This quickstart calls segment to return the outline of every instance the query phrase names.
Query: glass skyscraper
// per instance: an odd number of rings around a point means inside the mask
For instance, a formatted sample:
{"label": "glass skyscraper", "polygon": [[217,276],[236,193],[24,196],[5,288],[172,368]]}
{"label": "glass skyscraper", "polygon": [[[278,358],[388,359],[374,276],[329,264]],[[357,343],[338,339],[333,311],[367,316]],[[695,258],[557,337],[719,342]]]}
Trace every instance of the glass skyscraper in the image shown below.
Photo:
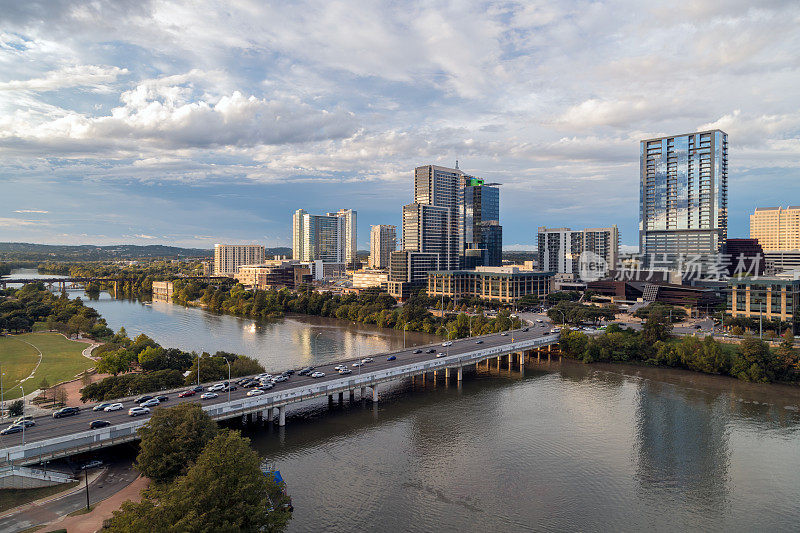
{"label": "glass skyscraper", "polygon": [[700,256],[703,263],[709,260],[708,256],[722,253],[727,236],[727,159],[728,149],[727,134],[718,129],[681,135],[642,140],[640,144],[640,247],[645,267],[663,266],[676,269],[681,262]]}

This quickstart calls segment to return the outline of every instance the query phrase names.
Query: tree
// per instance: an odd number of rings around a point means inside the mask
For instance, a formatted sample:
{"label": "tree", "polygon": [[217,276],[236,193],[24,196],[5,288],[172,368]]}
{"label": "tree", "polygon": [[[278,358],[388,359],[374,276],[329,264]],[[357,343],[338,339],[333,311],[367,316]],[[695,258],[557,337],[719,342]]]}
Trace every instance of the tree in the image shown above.
{"label": "tree", "polygon": [[150,419],[138,432],[141,438],[140,449],[137,459],[137,470],[157,483],[167,483],[184,473],[186,468],[197,459],[203,448],[217,433],[216,423],[196,403],[184,403],[173,407],[156,409]]}
{"label": "tree", "polygon": [[11,403],[9,407],[9,412],[10,416],[19,416],[23,414],[24,407],[24,403],[22,399],[18,399]]}
{"label": "tree", "polygon": [[794,347],[794,337],[791,330],[787,329],[784,334],[777,352],[777,359],[776,364],[778,373],[780,378],[786,380],[794,380],[800,370],[800,353]]}
{"label": "tree", "polygon": [[664,315],[662,309],[655,308],[650,311],[642,333],[645,343],[651,346],[657,342],[669,339],[672,329],[672,325]]}
{"label": "tree", "polygon": [[225,430],[208,443],[184,476],[177,478],[175,482],[144,493],[144,499],[139,503],[126,502],[108,523],[108,531],[116,532],[148,533],[152,531],[177,532],[283,531],[291,518],[287,506],[290,500],[279,485],[261,471],[259,457],[249,446],[249,439],[243,438],[236,432]]}
{"label": "tree", "polygon": [[45,401],[46,400],[46,396],[47,390],[50,386],[48,381],[46,377],[43,377],[39,384],[39,388],[42,392],[42,397]]}
{"label": "tree", "polygon": [[737,356],[733,362],[731,372],[736,377],[745,381],[762,382],[771,382],[774,378],[774,373],[772,367],[771,355],[767,344],[759,339],[751,336],[747,336],[740,345]]}

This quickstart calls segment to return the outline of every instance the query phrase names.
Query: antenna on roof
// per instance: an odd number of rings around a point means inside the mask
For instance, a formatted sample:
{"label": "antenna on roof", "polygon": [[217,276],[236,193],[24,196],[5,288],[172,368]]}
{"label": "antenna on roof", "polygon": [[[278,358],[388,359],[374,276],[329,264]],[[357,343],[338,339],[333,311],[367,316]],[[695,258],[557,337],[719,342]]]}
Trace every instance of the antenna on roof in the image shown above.
{"label": "antenna on roof", "polygon": [[455,169],[457,169],[458,171],[459,167],[458,160],[456,160],[455,165]]}

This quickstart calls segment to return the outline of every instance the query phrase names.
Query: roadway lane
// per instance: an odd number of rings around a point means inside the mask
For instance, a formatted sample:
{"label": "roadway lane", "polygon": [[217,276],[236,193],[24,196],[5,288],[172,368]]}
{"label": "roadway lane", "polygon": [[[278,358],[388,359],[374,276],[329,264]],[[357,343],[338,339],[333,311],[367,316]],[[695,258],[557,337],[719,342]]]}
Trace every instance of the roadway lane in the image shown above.
{"label": "roadway lane", "polygon": [[[528,332],[521,330],[514,330],[505,335],[499,333],[453,341],[453,346],[443,348],[442,343],[411,347],[397,351],[378,354],[366,354],[362,357],[372,357],[374,362],[365,364],[360,370],[365,374],[375,370],[381,370],[417,362],[436,359],[436,353],[425,353],[431,347],[450,356],[511,343],[511,339],[517,340],[537,338],[549,333],[550,327],[536,325],[530,327]],[[54,419],[50,416],[35,417],[36,426],[25,430],[25,444],[31,443],[50,438],[89,430],[89,423],[94,420],[107,420],[113,425],[129,422],[133,419],[127,413],[127,409],[136,405],[133,400],[141,395],[107,402],[118,401],[124,403],[124,409],[114,412],[94,412],[90,409],[96,404],[82,405],[79,414],[69,417]],[[351,366],[357,359],[347,359],[315,367],[317,371],[325,372],[325,376],[321,378],[293,375],[285,382],[276,384],[270,392],[284,391],[313,384],[336,380],[342,377],[332,368],[339,364],[347,363],[352,372],[351,376],[359,375],[359,369]],[[199,393],[193,397],[178,399],[177,394],[185,388],[146,394],[153,395],[167,395],[170,399],[163,405],[168,406],[186,402],[194,402],[205,406],[228,401],[228,393],[219,392],[219,397],[211,400],[199,400]],[[0,458],[3,449],[22,444],[22,433],[0,436]],[[239,388],[230,393],[231,400],[244,398],[250,389]],[[389,355],[394,355],[397,359],[393,361],[386,361]],[[412,352],[418,348],[423,352],[417,355]],[[141,415],[138,419],[147,419],[150,415]],[[479,345],[475,342],[479,339],[484,341]],[[204,384],[206,388],[216,382]],[[281,371],[270,371],[275,374]]]}

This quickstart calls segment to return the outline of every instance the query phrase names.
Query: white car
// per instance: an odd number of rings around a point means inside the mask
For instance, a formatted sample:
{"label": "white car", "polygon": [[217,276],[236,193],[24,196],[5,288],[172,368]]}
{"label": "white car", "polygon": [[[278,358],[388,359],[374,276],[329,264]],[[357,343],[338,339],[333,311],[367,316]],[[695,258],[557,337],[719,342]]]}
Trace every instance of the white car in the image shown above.
{"label": "white car", "polygon": [[352,372],[349,368],[345,367],[338,369],[338,372],[340,375],[344,375],[352,373]]}
{"label": "white car", "polygon": [[256,379],[263,380],[268,380],[272,379],[273,376],[271,374],[267,373],[263,373],[256,376]]}
{"label": "white car", "polygon": [[451,341],[445,341],[447,342],[443,342],[442,345],[444,347],[452,346],[453,342]]}
{"label": "white car", "polygon": [[217,398],[219,395],[215,392],[206,392],[199,397],[202,399],[210,399]]}
{"label": "white car", "polygon": [[276,376],[271,379],[272,383],[277,383],[287,381],[288,379],[287,377],[282,375],[277,375],[279,376]]}
{"label": "white car", "polygon": [[363,365],[364,364],[360,361],[357,361],[352,364],[352,367],[359,367]]}
{"label": "white car", "polygon": [[502,331],[501,336],[508,336],[508,333],[507,332],[503,332]]}
{"label": "white car", "polygon": [[374,362],[374,359],[370,357],[366,357],[361,360],[361,363],[369,363]]}
{"label": "white car", "polygon": [[123,404],[121,403],[112,403],[112,404],[104,408],[105,413],[106,412],[110,412],[119,410],[123,409]]}
{"label": "white car", "polygon": [[440,352],[436,354],[436,356],[437,358],[444,357],[447,355],[443,352]]}
{"label": "white car", "polygon": [[141,415],[148,414],[151,412],[149,408],[145,407],[133,407],[128,410],[128,412],[129,416],[133,417]]}
{"label": "white car", "polygon": [[256,396],[264,394],[264,391],[260,389],[253,389],[249,391],[248,390],[247,395],[248,397],[252,396]]}
{"label": "white car", "polygon": [[311,374],[310,373],[310,377],[315,378],[320,378],[325,376],[325,373],[317,371],[316,371]]}
{"label": "white car", "polygon": [[339,364],[334,367],[334,370],[340,371],[341,370],[348,367],[344,364]]}
{"label": "white car", "polygon": [[223,383],[220,383],[213,385],[208,388],[208,391],[212,392],[216,391],[220,391],[225,389],[225,385]]}

